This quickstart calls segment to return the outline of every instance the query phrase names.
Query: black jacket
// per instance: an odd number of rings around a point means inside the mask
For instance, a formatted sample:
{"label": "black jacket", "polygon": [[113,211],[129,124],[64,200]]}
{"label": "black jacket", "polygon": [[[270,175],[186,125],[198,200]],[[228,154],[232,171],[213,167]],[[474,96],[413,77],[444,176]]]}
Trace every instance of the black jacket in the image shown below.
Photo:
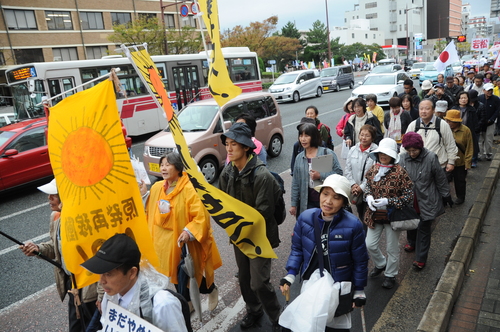
{"label": "black jacket", "polygon": [[[463,120],[464,116],[466,120],[462,123],[467,126],[471,131],[473,133],[478,132],[479,130],[479,121],[477,113],[477,110],[472,106],[467,106],[464,112],[461,112],[461,116]],[[460,110],[460,106],[456,105],[451,109]]]}
{"label": "black jacket", "polygon": [[[416,89],[414,88],[413,87],[409,94],[412,98],[413,104],[414,107],[418,109],[419,104],[421,100],[421,99]],[[399,94],[398,97],[401,98],[407,93],[402,92],[404,93]]]}
{"label": "black jacket", "polygon": [[[349,119],[346,124],[344,131],[345,140],[352,140],[351,148],[355,146],[355,143],[360,142],[358,137],[359,133],[355,133],[355,125],[357,116],[354,113]],[[370,112],[367,112],[367,118],[365,124],[373,125],[376,129],[376,136],[373,143],[378,144],[382,140],[383,136],[381,129],[381,125],[377,117]]]}
{"label": "black jacket", "polygon": [[478,96],[478,101],[484,105],[484,111],[481,116],[480,127],[482,132],[486,131],[487,127],[494,124],[499,115],[500,109],[500,98],[494,95],[487,99],[485,94]]}

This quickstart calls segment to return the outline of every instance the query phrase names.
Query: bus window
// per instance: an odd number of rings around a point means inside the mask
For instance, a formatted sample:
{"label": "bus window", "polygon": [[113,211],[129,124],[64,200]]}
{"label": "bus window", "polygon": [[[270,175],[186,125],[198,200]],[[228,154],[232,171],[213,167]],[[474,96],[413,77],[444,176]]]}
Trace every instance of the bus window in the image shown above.
{"label": "bus window", "polygon": [[[64,91],[66,91],[73,88],[74,87],[73,80],[72,78],[63,78],[59,79],[47,79],[49,91],[50,96],[53,97],[60,94]],[[60,96],[52,100],[52,106],[56,105],[56,104],[62,100],[62,96]],[[64,95],[66,96],[66,97],[75,93],[72,91]]]}
{"label": "bus window", "polygon": [[[62,81],[62,83],[64,91],[67,91],[73,88],[74,87],[72,79],[68,78],[63,78]],[[75,92],[75,90],[72,90],[65,94],[65,97],[67,97],[74,94]]]}
{"label": "bus window", "polygon": [[229,69],[230,76],[233,81],[243,81],[256,80],[257,78],[256,72],[255,63],[252,59],[231,59],[231,65]]}

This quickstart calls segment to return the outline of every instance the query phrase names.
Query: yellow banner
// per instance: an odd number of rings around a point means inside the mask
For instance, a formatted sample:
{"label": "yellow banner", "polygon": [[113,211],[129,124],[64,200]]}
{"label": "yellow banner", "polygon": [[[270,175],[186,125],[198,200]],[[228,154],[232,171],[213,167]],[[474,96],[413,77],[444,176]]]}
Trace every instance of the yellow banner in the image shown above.
{"label": "yellow banner", "polygon": [[152,245],[141,197],[123,135],[112,82],[107,80],[91,88],[64,99],[50,110],[48,137],[48,145],[51,162],[63,207],[61,215],[61,239],[62,253],[67,269],[76,276],[78,289],[97,281],[99,277],[92,274],[79,265],[94,255],[102,243],[116,233],[125,233],[135,239],[142,253],[142,257],[148,259],[153,266],[157,266],[157,257]]}
{"label": "yellow banner", "polygon": [[266,236],[266,226],[264,218],[258,211],[206,182],[205,178],[198,168],[194,160],[191,156],[180,125],[168,98],[162,98],[166,93],[156,67],[146,49],[132,51],[122,46],[145,84],[157,98],[159,104],[165,111],[177,149],[181,156],[186,171],[201,200],[216,223],[225,230],[232,242],[236,245],[250,258],[260,257],[271,258],[277,258]]}
{"label": "yellow banner", "polygon": [[224,58],[222,52],[220,40],[220,35],[218,13],[218,6],[216,0],[203,0],[198,1],[204,22],[211,40],[212,47],[210,68],[208,75],[208,86],[212,95],[220,107],[233,98],[239,95],[243,91],[239,87],[234,85],[229,76]]}

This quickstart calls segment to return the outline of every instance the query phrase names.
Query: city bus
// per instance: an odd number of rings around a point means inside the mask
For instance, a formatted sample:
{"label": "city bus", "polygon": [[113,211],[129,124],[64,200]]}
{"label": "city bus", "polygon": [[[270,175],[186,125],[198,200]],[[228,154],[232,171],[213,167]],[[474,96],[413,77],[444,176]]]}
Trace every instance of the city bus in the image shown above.
{"label": "city bus", "polygon": [[[51,100],[51,107],[67,96],[91,87],[100,81],[95,81],[74,90],[70,90],[110,72],[111,68],[120,68],[117,75],[127,96],[117,92],[117,104],[122,121],[131,137],[158,131],[164,129],[167,123],[163,110],[158,108],[153,98],[145,88],[128,58],[116,55],[93,60],[63,61],[25,64],[9,68],[5,73],[8,85],[12,93],[14,110],[19,120],[29,118],[45,116],[41,102],[43,96],[53,97],[63,93],[61,97]],[[212,98],[208,86],[207,80],[209,67],[206,51],[198,54],[166,55],[152,56],[161,76],[173,107],[178,110],[190,102],[203,99]],[[230,77],[235,84],[242,88],[243,92],[262,91],[262,85],[257,54],[246,47],[230,47],[222,49]]]}

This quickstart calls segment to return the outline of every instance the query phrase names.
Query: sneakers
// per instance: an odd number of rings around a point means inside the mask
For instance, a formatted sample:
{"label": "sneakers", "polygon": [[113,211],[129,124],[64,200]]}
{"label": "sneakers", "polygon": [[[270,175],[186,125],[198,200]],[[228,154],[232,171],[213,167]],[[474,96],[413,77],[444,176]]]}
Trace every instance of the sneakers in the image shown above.
{"label": "sneakers", "polygon": [[371,271],[369,275],[371,277],[369,278],[374,278],[378,276],[385,270],[386,266],[385,266],[381,268],[374,267],[372,271]]}
{"label": "sneakers", "polygon": [[459,205],[463,204],[465,200],[463,199],[465,198],[457,198],[454,202],[455,205]]}
{"label": "sneakers", "polygon": [[416,261],[414,261],[413,264],[413,266],[416,271],[420,271],[425,267],[425,263]]}
{"label": "sneakers", "polygon": [[477,162],[473,161],[471,165],[472,168],[477,168]]}
{"label": "sneakers", "polygon": [[218,289],[216,286],[211,293],[209,295],[208,307],[210,311],[212,311],[217,307],[219,299],[219,294]]}
{"label": "sneakers", "polygon": [[392,289],[394,286],[396,282],[396,281],[395,277],[388,277],[386,276],[382,285],[382,287],[388,289]]}
{"label": "sneakers", "polygon": [[405,251],[410,253],[411,252],[415,251],[415,247],[410,245],[411,244],[406,244],[404,247],[404,249]]}
{"label": "sneakers", "polygon": [[489,161],[493,160],[492,159],[492,154],[487,154],[486,156],[486,160]]}
{"label": "sneakers", "polygon": [[263,315],[263,311],[259,312],[261,313],[252,314],[254,313],[247,313],[247,314],[243,319],[240,324],[240,327],[243,329],[247,329],[255,325],[260,319]]}

